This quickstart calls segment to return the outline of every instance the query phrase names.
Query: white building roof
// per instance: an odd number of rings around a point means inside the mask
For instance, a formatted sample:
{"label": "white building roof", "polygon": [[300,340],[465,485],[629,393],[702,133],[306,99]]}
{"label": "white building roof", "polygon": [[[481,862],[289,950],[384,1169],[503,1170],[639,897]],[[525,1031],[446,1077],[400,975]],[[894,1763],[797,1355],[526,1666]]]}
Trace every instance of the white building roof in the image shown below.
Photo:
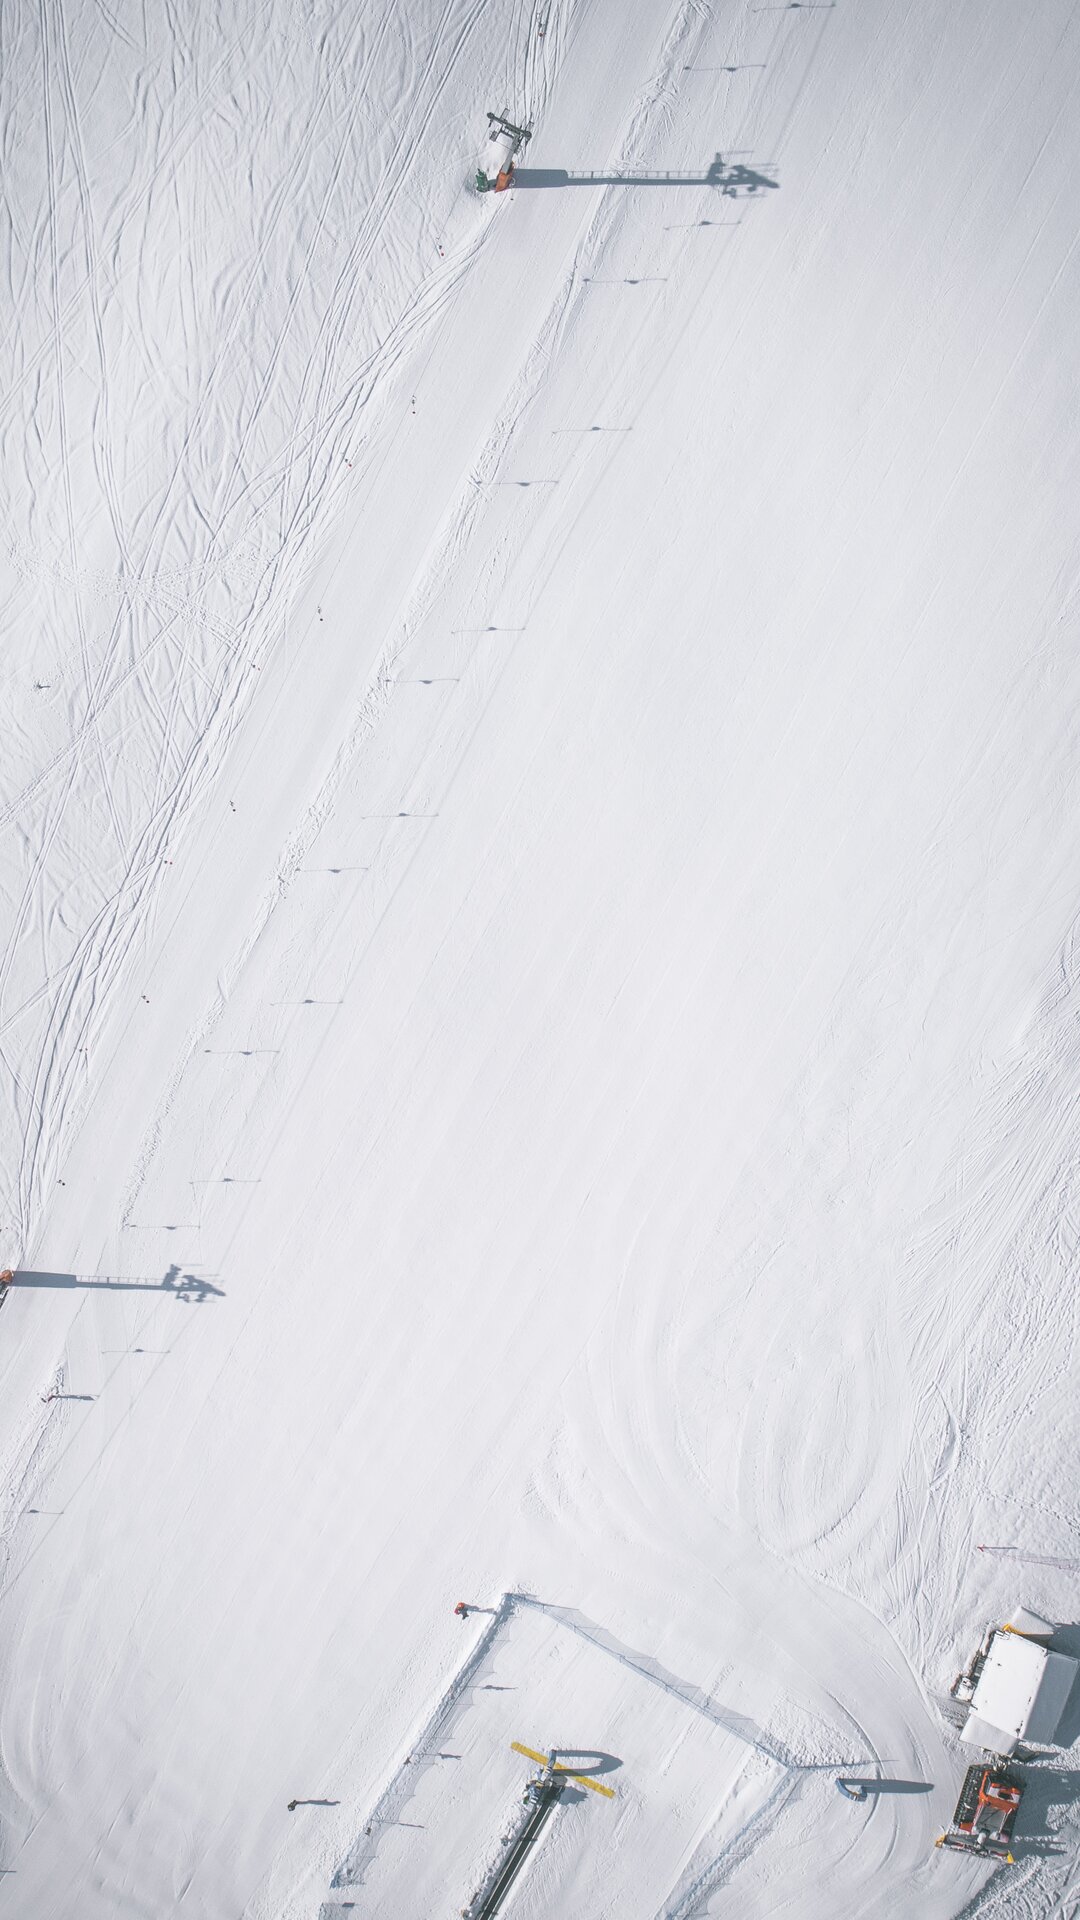
{"label": "white building roof", "polygon": [[1034,1641],[1008,1630],[995,1632],[971,1700],[971,1714],[962,1736],[968,1743],[984,1746],[1003,1754],[1011,1753],[1018,1741],[1052,1744],[1080,1663],[1064,1654],[1051,1652]]}
{"label": "white building roof", "polygon": [[1021,1604],[1013,1612],[1006,1623],[1010,1630],[1032,1638],[1050,1640],[1054,1633],[1054,1625]]}

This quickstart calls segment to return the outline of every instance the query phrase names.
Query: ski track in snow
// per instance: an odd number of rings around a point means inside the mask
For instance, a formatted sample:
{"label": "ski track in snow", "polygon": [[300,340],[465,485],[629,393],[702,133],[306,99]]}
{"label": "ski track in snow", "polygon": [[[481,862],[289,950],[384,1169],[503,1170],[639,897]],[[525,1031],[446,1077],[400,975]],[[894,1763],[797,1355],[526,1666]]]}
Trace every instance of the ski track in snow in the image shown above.
{"label": "ski track in snow", "polygon": [[[5,1818],[27,1861],[0,1894],[100,1912],[305,1913],[356,1833],[349,1807],[306,1843],[254,1812],[239,1841],[140,1730],[163,1702],[181,1754],[218,1738],[202,1674],[249,1566],[216,1538],[189,1561],[185,1528],[211,1496],[169,1478],[212,1418],[228,1449],[256,1428],[271,1463],[216,1484],[256,1540],[308,1362],[321,1407],[298,1400],[300,1461],[349,1443],[371,1487],[374,1443],[313,1327],[296,1327],[296,1375],[272,1343],[274,1235],[295,1234],[287,1183],[325,1234],[310,1283],[382,1426],[414,1395],[434,1424],[438,1470],[400,1445],[397,1516],[344,1530],[349,1566],[318,1536],[329,1661],[353,1629],[330,1610],[357,1583],[360,1729],[331,1688],[288,1652],[273,1683],[310,1764],[385,1814],[375,1788],[447,1663],[428,1613],[386,1638],[417,1578],[486,1577],[577,1599],[615,1646],[655,1635],[657,1670],[687,1672],[795,1776],[674,1902],[669,1914],[1067,1916],[1078,1815],[1066,1792],[1009,1881],[931,1853],[960,1761],[935,1702],[983,1621],[1021,1596],[1064,1619],[1080,1520],[1073,1489],[1080,1120],[1075,894],[1064,829],[1031,882],[1052,826],[1076,805],[1075,539],[1054,522],[1069,464],[1038,431],[1057,406],[1046,343],[1075,279],[1076,236],[1061,227],[1077,87],[1074,21],[1056,6],[1025,36],[996,9],[958,24],[887,4],[858,24],[827,8],[633,13],[609,102],[599,8],[471,0],[303,17],[277,4],[130,18],[44,0],[7,12],[3,272],[10,299],[0,445],[5,460],[9,741],[0,823],[6,1264],[174,1263],[227,1277],[204,1317],[209,1358],[184,1389],[117,1359],[85,1405],[21,1406],[6,1428],[0,1563],[11,1629],[1,1733]],[[751,198],[650,188],[479,201],[466,190],[486,104],[523,112],[538,129],[522,166],[574,165],[662,171],[714,132],[693,90],[705,76],[718,147],[778,172],[781,190]],[[641,437],[660,524],[698,428],[678,379],[684,359],[722,398],[703,420],[717,509],[693,555],[703,583],[652,642],[630,629],[635,537],[618,537]],[[1031,496],[983,569],[987,712],[969,716],[978,669],[941,642],[964,622],[941,553],[988,494],[986,446],[1024,447],[1033,444]],[[869,179],[855,275],[866,369],[850,334],[800,378],[784,306],[817,297],[863,167]],[[159,1489],[141,1480],[162,1586],[110,1511],[126,1442],[160,1446],[149,1383],[168,1405]],[[91,1373],[116,1304],[89,1293],[76,1328],[52,1299],[22,1365],[61,1344],[44,1385]],[[293,790],[272,794],[286,701],[323,669],[329,692]],[[66,1527],[104,1531],[102,1589],[85,1600],[57,1518],[27,1545],[29,1502],[55,1496]],[[224,852],[223,768],[272,823],[242,877]],[[891,92],[927,234],[907,228],[869,101]],[[836,1817],[833,1767],[935,1783]],[[470,1464],[503,1521],[495,1546],[460,1489],[461,1544],[432,1489]],[[323,1290],[339,1222],[370,1288],[355,1319]],[[934,305],[934,361],[887,278],[897,244]],[[930,153],[950,59],[972,92],[955,150]],[[165,1031],[147,1070],[127,1029],[144,974]],[[127,1665],[137,1677],[95,1773],[91,1746]],[[995,127],[1037,136],[1002,178],[989,179]],[[51,1880],[40,1858],[74,1782],[85,1782]],[[284,1437],[258,1426],[260,1368],[281,1399]],[[184,984],[201,889],[212,956]],[[124,1338],[159,1338],[166,1314],[148,1294]],[[278,1643],[260,1591],[242,1651]],[[481,1331],[486,1392],[457,1403]],[[86,1227],[58,1199],[61,1172],[88,1198]],[[925,428],[903,438],[908,393],[927,391]],[[480,374],[454,368],[451,340],[475,337]],[[635,856],[608,873],[621,806]],[[121,1639],[105,1634],[106,1580],[120,1593]],[[702,621],[694,694],[680,641]],[[740,421],[761,463],[735,474]],[[995,621],[1032,627],[998,657]],[[231,1743],[247,1695],[229,1670]],[[475,419],[454,410],[489,367]]]}
{"label": "ski track in snow", "polygon": [[[401,309],[377,344],[363,344],[357,293],[392,225],[395,205],[412,181],[396,164],[401,147],[415,154],[475,33],[480,9],[450,6],[398,56],[396,81],[402,107],[370,181],[370,212],[341,258],[327,260],[327,212],[343,195],[343,171],[360,105],[384,81],[378,59],[393,53],[385,13],[354,29],[355,94],[342,68],[319,62],[304,136],[255,231],[251,262],[213,293],[226,318],[214,367],[187,422],[160,502],[142,503],[128,530],[120,512],[111,419],[122,411],[112,400],[103,343],[105,311],[115,328],[124,312],[125,271],[102,271],[101,259],[121,260],[129,231],[178,174],[174,159],[210,90],[203,87],[135,205],[113,209],[101,240],[96,233],[65,22],[41,10],[46,135],[61,471],[68,522],[68,558],[45,562],[16,547],[16,566],[66,592],[80,636],[85,700],[70,707],[72,736],[8,803],[3,820],[19,821],[33,844],[35,813],[44,826],[39,850],[25,872],[0,965],[0,1028],[22,1096],[15,1109],[22,1147],[4,1158],[19,1168],[11,1205],[23,1243],[44,1169],[55,1172],[55,1112],[79,1106],[80,1055],[96,1041],[100,1003],[132,951],[165,855],[207,787],[251,694],[250,672],[268,646],[270,609],[286,571],[300,566],[321,521],[334,506],[344,444],[355,454],[351,471],[361,479],[368,416],[382,405],[393,369],[433,321],[467,264],[470,241],[416,279],[416,250],[390,246],[389,263]],[[113,571],[92,582],[101,637],[92,660],[82,572],[74,545],[64,365],[83,298],[89,307],[102,384],[93,404],[92,451],[116,549]],[[294,287],[267,355],[251,353],[268,270],[334,101],[350,101],[338,121],[302,247],[293,241],[287,271]],[[238,390],[240,434],[201,525],[185,527],[176,505],[183,489],[199,490],[192,462],[213,421],[227,417],[229,385]],[[111,892],[97,903],[85,901],[88,877],[66,850],[87,812],[103,804],[114,841]],[[86,917],[67,955],[50,954],[50,973],[35,979],[45,919],[72,919],[72,900]],[[154,772],[144,791],[129,791],[121,824],[111,752],[122,739],[126,785],[141,763]],[[316,284],[316,266],[328,280],[325,309],[307,334],[297,324],[298,305]],[[81,231],[60,254],[57,208],[71,202],[73,187]],[[81,251],[87,272],[65,308],[61,292]],[[243,393],[247,357],[264,366],[254,395]],[[139,286],[144,242],[139,232],[127,282]],[[231,59],[228,52],[211,77],[220,86]],[[8,395],[8,414],[25,386],[26,373]],[[63,116],[53,111],[58,65]],[[16,459],[10,427],[0,445]],[[180,598],[165,582],[190,582]],[[33,365],[32,335],[22,350]],[[160,691],[164,665],[172,686]]]}

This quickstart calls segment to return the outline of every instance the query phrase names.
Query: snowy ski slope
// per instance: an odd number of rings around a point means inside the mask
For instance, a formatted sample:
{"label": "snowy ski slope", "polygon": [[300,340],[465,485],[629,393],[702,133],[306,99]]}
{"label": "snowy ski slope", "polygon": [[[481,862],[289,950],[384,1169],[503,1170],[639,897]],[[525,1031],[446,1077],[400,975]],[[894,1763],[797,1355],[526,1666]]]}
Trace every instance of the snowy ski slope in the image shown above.
{"label": "snowy ski slope", "polygon": [[[746,6],[739,0],[415,0],[178,6],[13,0],[0,11],[4,758],[0,797],[1,1266],[19,1269],[0,1309],[0,1915],[19,1920],[314,1920],[321,1912],[454,1920],[477,1885],[527,1771],[509,1740],[598,1754],[617,1793],[560,1807],[508,1910],[518,1917],[1071,1920],[1080,1815],[1073,1753],[1035,1770],[1009,1873],[933,1849],[964,1767],[939,1699],[985,1623],[1020,1597],[1080,1638],[1076,1285],[1080,1208],[1078,223],[1080,18],[1069,0]],[[476,196],[489,108],[534,125],[513,191]],[[881,1778],[859,1806],[835,1793],[836,1772]]]}

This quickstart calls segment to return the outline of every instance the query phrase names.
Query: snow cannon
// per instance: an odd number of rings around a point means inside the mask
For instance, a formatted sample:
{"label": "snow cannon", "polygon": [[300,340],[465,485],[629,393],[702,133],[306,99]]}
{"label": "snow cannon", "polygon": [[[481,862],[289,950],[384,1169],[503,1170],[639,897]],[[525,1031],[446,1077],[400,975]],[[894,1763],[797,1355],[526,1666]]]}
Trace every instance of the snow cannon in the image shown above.
{"label": "snow cannon", "polygon": [[515,157],[531,137],[531,129],[520,127],[509,121],[506,115],[489,112],[487,116],[490,128],[488,139],[496,151],[485,156],[487,165],[478,169],[476,176],[476,190],[481,193],[505,191],[512,183]]}

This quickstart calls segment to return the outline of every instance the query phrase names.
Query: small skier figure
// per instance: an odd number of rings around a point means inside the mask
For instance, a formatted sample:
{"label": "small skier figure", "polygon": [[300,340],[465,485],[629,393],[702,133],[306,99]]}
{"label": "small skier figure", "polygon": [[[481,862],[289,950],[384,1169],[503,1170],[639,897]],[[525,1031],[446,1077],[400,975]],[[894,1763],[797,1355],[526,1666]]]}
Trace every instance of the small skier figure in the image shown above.
{"label": "small skier figure", "polygon": [[297,1799],[292,1799],[287,1805],[287,1810],[291,1812],[296,1810],[299,1803]]}
{"label": "small skier figure", "polygon": [[459,1601],[454,1608],[454,1614],[463,1620],[467,1618],[469,1611],[469,1605],[463,1601]]}

